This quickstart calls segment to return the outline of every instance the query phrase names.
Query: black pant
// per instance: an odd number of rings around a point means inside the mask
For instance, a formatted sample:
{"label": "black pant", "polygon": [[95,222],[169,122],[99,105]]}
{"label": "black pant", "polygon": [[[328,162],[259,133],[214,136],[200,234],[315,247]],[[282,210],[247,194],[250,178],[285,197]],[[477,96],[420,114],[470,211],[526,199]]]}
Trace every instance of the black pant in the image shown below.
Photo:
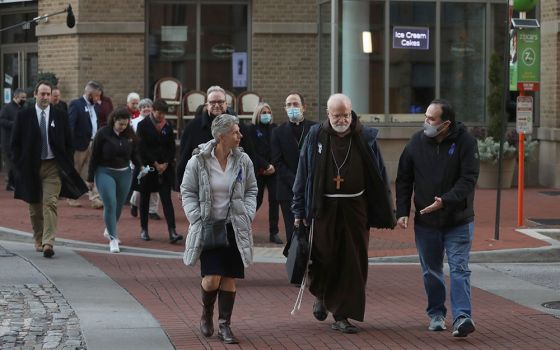
{"label": "black pant", "polygon": [[[171,199],[171,187],[166,184],[162,184],[159,189],[159,194],[167,224],[168,228],[175,228],[175,221],[174,210],[173,205]],[[149,208],[150,192],[140,192],[140,220],[142,229],[147,230],[148,226]]]}
{"label": "black pant", "polygon": [[290,248],[289,247],[294,229],[294,217],[293,213],[291,209],[292,201],[290,200],[280,200],[279,203],[281,207],[285,226],[286,230],[286,236],[287,242],[286,247]]}
{"label": "black pant", "polygon": [[276,180],[274,175],[270,176],[266,176],[259,175],[257,178],[258,191],[257,198],[257,211],[262,204],[263,200],[265,187],[267,188],[268,194],[268,199],[269,209],[268,213],[269,223],[269,234],[277,234],[279,231],[278,227],[279,213],[279,204],[276,198]]}

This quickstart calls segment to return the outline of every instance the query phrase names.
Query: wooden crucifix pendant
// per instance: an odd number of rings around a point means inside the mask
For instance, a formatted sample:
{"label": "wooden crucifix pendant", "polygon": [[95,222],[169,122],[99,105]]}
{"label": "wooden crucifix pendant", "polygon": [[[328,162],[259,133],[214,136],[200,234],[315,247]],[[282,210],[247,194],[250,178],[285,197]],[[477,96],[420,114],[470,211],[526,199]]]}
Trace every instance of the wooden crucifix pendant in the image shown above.
{"label": "wooden crucifix pendant", "polygon": [[339,190],[340,188],[340,183],[343,182],[344,182],[344,180],[340,175],[339,173],[334,179],[333,177],[333,181],[336,182],[336,189]]}

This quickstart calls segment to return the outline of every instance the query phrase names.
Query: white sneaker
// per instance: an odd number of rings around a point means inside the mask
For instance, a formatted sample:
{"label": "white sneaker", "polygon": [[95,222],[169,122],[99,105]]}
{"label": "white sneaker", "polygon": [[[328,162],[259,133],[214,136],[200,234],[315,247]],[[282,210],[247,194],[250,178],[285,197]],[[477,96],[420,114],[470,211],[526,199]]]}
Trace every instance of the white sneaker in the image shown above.
{"label": "white sneaker", "polygon": [[[111,241],[111,238],[107,230],[108,229],[105,229],[103,235],[104,237],[110,241]],[[120,239],[117,238],[118,243],[121,244],[121,243]]]}
{"label": "white sneaker", "polygon": [[117,239],[112,239],[109,244],[111,254],[112,253],[120,253],[119,244]]}

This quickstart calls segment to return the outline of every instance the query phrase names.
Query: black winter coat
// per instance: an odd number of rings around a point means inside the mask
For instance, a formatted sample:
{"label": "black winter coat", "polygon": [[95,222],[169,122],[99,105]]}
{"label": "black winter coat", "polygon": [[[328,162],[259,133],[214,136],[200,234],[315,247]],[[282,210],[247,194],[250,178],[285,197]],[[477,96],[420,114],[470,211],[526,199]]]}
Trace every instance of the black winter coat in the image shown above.
{"label": "black winter coat", "polygon": [[21,108],[14,100],[4,106],[0,112],[0,137],[2,150],[9,155],[10,145],[10,141],[11,135],[15,120]]}
{"label": "black winter coat", "polygon": [[[175,138],[172,127],[168,121],[159,133],[150,116],[142,120],[138,125],[136,134],[138,138],[138,156],[142,165],[148,165],[154,168],[154,162],[163,163],[169,163],[167,168],[160,176],[157,171],[150,172],[142,178],[139,186],[134,188],[141,192],[158,192],[162,184],[166,184],[174,188],[175,186]],[[137,184],[137,180],[133,179],[134,183]]]}
{"label": "black winter coat", "polygon": [[[441,143],[437,143],[435,138],[428,138],[421,130],[413,135],[400,157],[396,182],[397,218],[409,216],[411,208],[411,198],[414,193],[415,217],[415,223],[425,226],[437,228],[448,228],[468,223],[474,221],[474,212],[473,208],[474,192],[479,172],[479,158],[477,142],[462,123],[458,123]],[[433,203],[435,196],[442,197],[443,209],[428,214],[420,215],[419,211]]]}
{"label": "black winter coat", "polygon": [[[41,163],[42,137],[34,104],[32,107],[20,111],[16,119],[12,135],[11,146],[15,184],[15,190],[14,197],[29,203],[39,203],[42,199],[42,188],[39,174]],[[49,143],[58,167],[62,185],[59,196],[76,199],[87,191],[87,186],[76,171],[73,164],[72,137],[68,120],[66,113],[51,106],[48,121],[48,129]]]}

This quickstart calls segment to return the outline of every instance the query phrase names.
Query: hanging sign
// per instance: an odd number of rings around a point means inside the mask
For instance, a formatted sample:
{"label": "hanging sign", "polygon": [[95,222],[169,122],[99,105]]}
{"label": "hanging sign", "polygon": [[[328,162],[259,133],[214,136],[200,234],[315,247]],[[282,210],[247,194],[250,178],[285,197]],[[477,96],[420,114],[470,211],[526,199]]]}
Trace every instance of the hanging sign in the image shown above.
{"label": "hanging sign", "polygon": [[392,47],[395,49],[408,49],[425,50],[429,50],[429,28],[423,27],[402,27],[394,26],[393,31]]}
{"label": "hanging sign", "polygon": [[521,91],[539,91],[540,75],[540,32],[538,28],[528,28],[526,29],[519,29],[517,37],[517,88]]}

